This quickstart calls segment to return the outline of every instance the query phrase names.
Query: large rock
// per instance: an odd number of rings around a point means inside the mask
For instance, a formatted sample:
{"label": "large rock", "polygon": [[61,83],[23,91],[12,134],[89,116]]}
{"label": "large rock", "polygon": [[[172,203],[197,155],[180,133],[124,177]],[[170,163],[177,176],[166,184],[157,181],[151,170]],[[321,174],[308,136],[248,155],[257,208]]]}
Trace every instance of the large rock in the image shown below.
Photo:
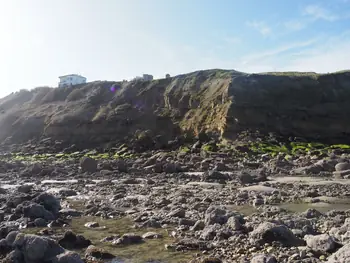
{"label": "large rock", "polygon": [[95,246],[91,245],[86,249],[85,253],[85,257],[88,259],[93,259],[91,260],[98,259],[96,260],[104,259],[102,260],[111,259],[115,258],[115,256],[104,250]]}
{"label": "large rock", "polygon": [[317,236],[310,235],[306,235],[304,238],[308,247],[310,247],[313,251],[320,252],[324,253],[333,251],[335,249],[336,245],[336,244],[333,238],[327,234],[322,234],[320,235],[315,235]]}
{"label": "large rock", "polygon": [[267,222],[263,223],[262,223],[256,228],[251,232],[250,231],[249,236],[251,243],[256,243],[260,244],[271,243],[274,241],[280,242],[282,245],[287,246],[297,246],[302,245],[304,244],[303,240],[298,239],[293,233],[293,232],[283,225],[278,225],[273,223]]}
{"label": "large rock", "polygon": [[84,262],[81,258],[78,253],[69,251],[67,251],[63,253],[56,256],[57,257],[52,260],[52,263],[84,263]]}
{"label": "large rock", "polygon": [[91,245],[91,241],[86,239],[81,235],[77,235],[75,234],[71,231],[66,231],[63,237],[58,242],[63,248],[72,250],[74,249],[78,249],[85,248]]}
{"label": "large rock", "polygon": [[350,243],[348,243],[341,248],[330,256],[327,261],[329,263],[348,263],[350,258]]}
{"label": "large rock", "polygon": [[350,170],[350,163],[344,162],[340,162],[342,163],[339,163],[335,165],[335,169],[337,172],[341,171]]}
{"label": "large rock", "polygon": [[40,236],[24,234],[20,233],[16,237],[15,241],[13,243],[14,248],[19,251],[23,256],[25,263],[31,263],[44,262],[49,261],[55,259],[57,255],[64,253],[65,251],[55,240],[45,237],[40,237]]}
{"label": "large rock", "polygon": [[82,171],[85,172],[93,173],[97,171],[97,168],[98,164],[96,160],[92,158],[88,157],[83,157],[80,161],[80,166]]}
{"label": "large rock", "polygon": [[277,263],[277,261],[275,257],[273,256],[268,255],[264,254],[260,254],[255,256],[251,259],[250,263]]}
{"label": "large rock", "polygon": [[28,217],[32,219],[41,218],[47,220],[54,220],[55,218],[53,214],[45,209],[44,206],[38,204],[32,203],[34,204],[30,204],[27,206],[23,207],[23,213],[25,217]]}
{"label": "large rock", "polygon": [[204,219],[205,225],[217,224],[216,223],[220,224],[224,224],[227,222],[228,218],[226,214],[227,210],[223,207],[215,206],[211,206],[206,210],[205,215],[205,221]]}
{"label": "large rock", "polygon": [[47,193],[42,193],[32,200],[33,201],[45,207],[45,209],[46,209],[55,215],[57,215],[60,209],[61,209],[60,202],[56,197],[51,194]]}

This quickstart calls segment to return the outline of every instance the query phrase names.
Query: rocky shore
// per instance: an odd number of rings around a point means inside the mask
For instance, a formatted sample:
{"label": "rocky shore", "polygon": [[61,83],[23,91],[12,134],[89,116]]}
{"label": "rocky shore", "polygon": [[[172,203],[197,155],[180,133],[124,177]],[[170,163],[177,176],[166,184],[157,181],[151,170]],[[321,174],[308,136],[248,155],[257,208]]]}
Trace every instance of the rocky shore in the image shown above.
{"label": "rocky shore", "polygon": [[288,153],[279,149],[274,152],[264,153],[241,146],[225,145],[214,142],[203,144],[200,140],[191,145],[184,145],[176,150],[150,150],[139,153],[125,149],[123,157],[112,158],[104,153],[86,152],[46,154],[2,154],[0,165],[0,206],[0,252],[1,262],[14,263],[59,262],[63,263],[94,262],[236,262],[268,263],[279,262],[349,262],[350,254],[350,178],[350,154],[344,145],[335,150],[331,148]]}

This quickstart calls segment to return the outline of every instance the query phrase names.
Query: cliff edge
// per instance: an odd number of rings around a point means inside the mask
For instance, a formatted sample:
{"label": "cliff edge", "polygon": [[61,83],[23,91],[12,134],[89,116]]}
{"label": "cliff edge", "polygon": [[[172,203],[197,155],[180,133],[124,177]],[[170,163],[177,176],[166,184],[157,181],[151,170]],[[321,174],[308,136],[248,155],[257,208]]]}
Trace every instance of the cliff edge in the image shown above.
{"label": "cliff edge", "polygon": [[94,147],[98,145],[119,142],[127,142],[136,138],[152,137],[153,143],[165,143],[183,133],[197,135],[202,132],[228,139],[234,139],[239,132],[249,130],[265,133],[271,132],[283,136],[295,136],[315,140],[338,142],[350,142],[350,71],[346,71],[328,74],[304,73],[278,73],[248,74],[231,70],[217,70],[199,71],[170,78],[150,81],[116,82],[99,81],[66,88],[37,88],[30,91],[24,90],[12,94],[0,100],[0,141],[3,145],[24,143],[30,140],[41,140],[49,138],[53,141],[61,141],[62,147],[74,144],[81,148]]}

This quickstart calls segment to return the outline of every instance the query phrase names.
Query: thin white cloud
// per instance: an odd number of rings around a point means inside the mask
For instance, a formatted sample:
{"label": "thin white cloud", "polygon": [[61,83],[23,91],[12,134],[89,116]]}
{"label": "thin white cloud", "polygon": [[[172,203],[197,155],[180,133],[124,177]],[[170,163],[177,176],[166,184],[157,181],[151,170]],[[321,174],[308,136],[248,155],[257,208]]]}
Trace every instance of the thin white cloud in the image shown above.
{"label": "thin white cloud", "polygon": [[229,44],[236,44],[241,43],[241,39],[238,37],[228,37],[224,38],[224,41]]}
{"label": "thin white cloud", "polygon": [[272,29],[263,21],[248,21],[247,24],[249,27],[253,28],[258,31],[261,35],[266,36],[271,35],[272,33]]}
{"label": "thin white cloud", "polygon": [[280,46],[272,49],[257,53],[248,55],[244,57],[242,61],[244,63],[242,64],[247,64],[265,59],[276,56],[282,53],[290,51],[295,49],[302,48],[310,46],[315,43],[319,39],[316,38],[305,41],[296,42]]}
{"label": "thin white cloud", "polygon": [[320,20],[318,19],[329,21],[331,22],[339,19],[340,17],[337,15],[332,13],[331,11],[324,8],[318,5],[309,5],[305,7],[303,11],[303,14],[310,17],[314,20]]}
{"label": "thin white cloud", "polygon": [[[333,37],[329,36],[326,38],[319,38],[317,42],[313,40],[297,43],[293,45],[287,45],[274,48],[275,51],[269,50],[262,52],[262,55],[254,54],[242,58],[242,62],[236,65],[236,70],[253,73],[256,72],[281,71],[299,71],[324,73],[350,69],[350,53],[347,51],[350,50],[350,31],[346,31],[341,34]],[[247,57],[255,59],[248,62],[250,63],[243,63]],[[284,52],[286,50],[289,52]]]}
{"label": "thin white cloud", "polygon": [[306,22],[303,22],[299,20],[292,20],[284,23],[285,28],[289,31],[298,31],[304,29],[306,26]]}

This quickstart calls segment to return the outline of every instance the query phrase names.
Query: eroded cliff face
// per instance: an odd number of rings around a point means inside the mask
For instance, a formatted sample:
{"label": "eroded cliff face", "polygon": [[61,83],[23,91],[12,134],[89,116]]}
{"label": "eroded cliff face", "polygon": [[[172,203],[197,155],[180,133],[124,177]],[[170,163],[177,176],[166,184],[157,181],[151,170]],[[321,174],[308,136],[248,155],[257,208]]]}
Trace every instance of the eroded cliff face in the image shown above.
{"label": "eroded cliff face", "polygon": [[273,132],[279,135],[286,136],[294,136],[306,138],[312,140],[316,140],[336,142],[350,141],[350,125],[349,121],[350,115],[350,72],[341,72],[332,74],[319,75],[312,73],[292,73],[252,74],[248,76],[240,76],[233,79],[230,87],[228,96],[232,96],[232,101],[227,117],[227,125],[224,136],[229,136],[239,131],[248,129],[255,130],[262,132]]}
{"label": "eroded cliff face", "polygon": [[[0,101],[0,108],[4,110],[0,117],[0,140],[9,143],[23,143],[30,139],[40,139],[49,137],[55,140],[63,141],[65,146],[75,144],[81,147],[93,147],[100,144],[112,142],[128,142],[132,138],[139,137],[146,132],[150,136],[158,138],[161,144],[173,139],[185,131],[195,134],[203,130],[220,134],[224,129],[226,121],[225,117],[231,100],[227,95],[232,76],[242,74],[234,71],[208,70],[179,76],[168,79],[162,79],[149,82],[140,81],[123,83],[115,82],[95,82],[69,88],[40,88],[30,91],[23,91],[10,95]],[[113,86],[115,91],[110,91]]]}
{"label": "eroded cliff face", "polygon": [[237,133],[247,130],[258,130],[264,133],[272,132],[285,136],[295,136],[313,139],[340,141],[348,141],[350,130],[349,118],[350,114],[350,73],[346,72],[323,75],[311,73],[295,73],[247,74],[234,71],[214,70],[206,70],[183,75],[168,79],[155,80],[151,82],[95,82],[69,88],[38,88],[31,91],[23,91],[12,94],[0,100],[0,140],[4,143],[22,143],[32,139],[49,138],[62,141],[65,146],[75,144],[82,148],[88,148],[107,143],[128,142],[132,139],[141,137],[145,134],[162,142],[166,142],[185,132],[195,135],[202,131],[208,132],[230,139],[234,138]]}

